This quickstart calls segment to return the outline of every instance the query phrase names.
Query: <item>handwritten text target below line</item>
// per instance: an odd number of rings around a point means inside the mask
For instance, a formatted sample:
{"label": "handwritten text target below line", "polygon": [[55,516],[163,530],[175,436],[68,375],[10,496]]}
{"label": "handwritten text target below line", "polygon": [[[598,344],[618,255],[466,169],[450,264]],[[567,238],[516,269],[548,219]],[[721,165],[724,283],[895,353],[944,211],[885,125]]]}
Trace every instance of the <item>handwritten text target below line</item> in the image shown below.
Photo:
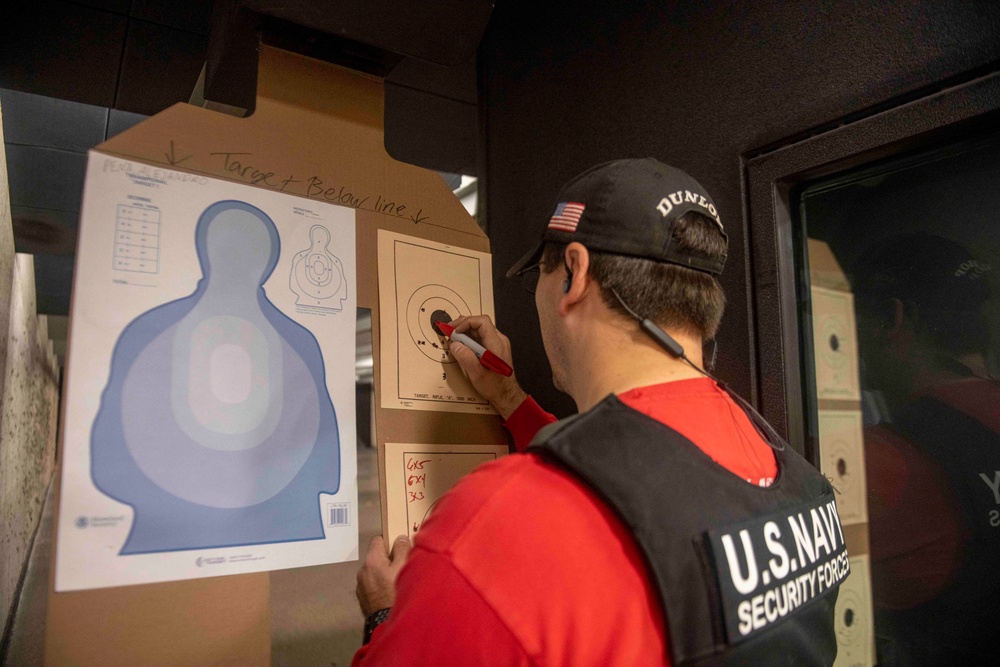
{"label": "handwritten text target below line", "polygon": [[259,168],[247,161],[254,154],[245,152],[213,152],[208,155],[222,158],[222,168],[228,173],[238,175],[241,179],[254,185],[263,185],[279,191],[300,195],[358,209],[364,209],[408,220],[416,224],[429,221],[430,217],[423,215],[420,208],[415,215],[406,213],[407,205],[384,199],[378,194],[373,202],[370,195],[362,196],[353,192],[346,186],[330,186],[317,176],[297,179],[293,175],[282,178],[274,172]]}
{"label": "handwritten text target below line", "polygon": [[[235,175],[245,182],[287,193],[400,218],[415,223],[428,223],[431,217],[423,214],[422,207],[414,214],[407,212],[408,206],[378,195],[372,200],[371,196],[353,192],[348,186],[330,186],[319,177],[297,178],[293,175],[282,177],[275,172],[259,168],[246,160],[254,154],[247,152],[213,152],[208,154],[222,163],[217,165],[226,173]],[[174,166],[190,160],[195,154],[185,154],[177,158],[179,151],[171,140],[168,151],[164,152],[165,163]],[[197,169],[188,162],[182,168],[199,173],[218,174],[218,169]],[[109,168],[104,171],[132,171],[124,162]],[[153,162],[164,163],[161,159]],[[142,157],[138,159],[151,159]]]}

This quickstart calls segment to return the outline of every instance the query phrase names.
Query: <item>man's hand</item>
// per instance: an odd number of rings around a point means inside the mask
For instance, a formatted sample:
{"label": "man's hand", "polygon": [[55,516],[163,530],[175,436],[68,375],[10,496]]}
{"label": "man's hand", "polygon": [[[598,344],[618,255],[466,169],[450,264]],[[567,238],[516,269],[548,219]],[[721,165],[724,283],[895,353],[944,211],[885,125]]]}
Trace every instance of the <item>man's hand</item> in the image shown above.
{"label": "man's hand", "polygon": [[401,534],[394,542],[391,556],[387,551],[382,536],[376,536],[371,540],[363,565],[357,574],[357,586],[356,593],[363,615],[366,617],[379,610],[393,606],[395,599],[395,581],[408,556],[411,546],[409,539]]}
{"label": "man's hand", "polygon": [[[482,366],[472,350],[460,343],[450,342],[450,350],[477,391],[492,404],[502,417],[506,420],[525,399],[527,395],[520,387],[515,376],[505,377]],[[460,317],[450,323],[458,333],[464,333],[476,340],[511,366],[512,357],[509,339],[497,330],[488,315]]]}

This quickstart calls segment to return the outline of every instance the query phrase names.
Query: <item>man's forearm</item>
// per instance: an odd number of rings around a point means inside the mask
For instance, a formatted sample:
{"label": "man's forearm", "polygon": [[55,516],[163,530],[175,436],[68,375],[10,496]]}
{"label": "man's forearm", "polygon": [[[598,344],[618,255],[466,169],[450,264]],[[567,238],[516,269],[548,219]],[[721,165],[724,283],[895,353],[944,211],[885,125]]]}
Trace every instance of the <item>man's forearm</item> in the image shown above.
{"label": "man's forearm", "polygon": [[521,452],[525,451],[537,432],[544,426],[558,420],[555,416],[545,411],[529,396],[523,393],[522,401],[505,417],[504,427],[511,433],[517,450]]}

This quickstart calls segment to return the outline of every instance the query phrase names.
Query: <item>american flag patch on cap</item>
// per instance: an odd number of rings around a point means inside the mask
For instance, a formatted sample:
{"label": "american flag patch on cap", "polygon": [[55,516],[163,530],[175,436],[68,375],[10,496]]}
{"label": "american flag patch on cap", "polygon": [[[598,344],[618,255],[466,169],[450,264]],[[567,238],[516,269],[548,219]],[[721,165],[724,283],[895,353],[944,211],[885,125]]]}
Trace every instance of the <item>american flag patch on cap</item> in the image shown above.
{"label": "american flag patch on cap", "polygon": [[550,220],[547,228],[560,231],[574,232],[585,209],[585,205],[580,203],[572,202],[561,202],[557,206]]}

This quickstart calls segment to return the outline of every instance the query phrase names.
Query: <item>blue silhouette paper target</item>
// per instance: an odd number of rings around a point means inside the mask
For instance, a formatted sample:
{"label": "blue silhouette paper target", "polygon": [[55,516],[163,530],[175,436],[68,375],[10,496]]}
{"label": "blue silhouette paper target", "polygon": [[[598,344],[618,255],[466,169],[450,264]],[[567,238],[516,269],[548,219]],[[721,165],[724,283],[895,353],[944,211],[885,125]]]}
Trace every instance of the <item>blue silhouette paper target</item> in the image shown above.
{"label": "blue silhouette paper target", "polygon": [[[239,201],[222,201],[209,206],[199,218],[195,243],[204,275],[193,295],[144,312],[126,328],[116,344],[109,379],[91,437],[93,478],[99,490],[134,507],[136,514],[123,554],[323,538],[322,514],[299,512],[321,492],[335,495],[340,485],[339,446],[336,414],[325,387],[321,354],[313,335],[275,308],[261,288],[277,262],[279,239],[273,223],[263,211]],[[280,515],[286,519],[273,526],[267,518]],[[161,515],[147,522],[146,515]]]}
{"label": "blue silhouette paper target", "polygon": [[[93,358],[78,367],[70,356],[66,441],[56,589],[60,590],[265,570],[348,560],[357,556],[357,529],[351,513],[357,504],[354,416],[354,299],[354,216],[351,210],[211,179],[163,183],[149,193],[127,172],[96,172],[94,162],[113,159],[94,153],[90,158],[81,227],[81,249],[74,293],[74,321],[70,335],[74,353],[89,348],[106,363],[103,374]],[[121,200],[143,212],[156,210],[157,271],[123,271],[117,249],[99,242],[109,226],[99,211],[122,208]],[[312,250],[320,238],[326,272],[312,270],[326,280],[328,307],[318,309],[290,287],[304,245]],[[96,405],[91,391],[102,378]],[[119,223],[112,235],[121,243]],[[147,217],[132,211],[129,220]]]}

